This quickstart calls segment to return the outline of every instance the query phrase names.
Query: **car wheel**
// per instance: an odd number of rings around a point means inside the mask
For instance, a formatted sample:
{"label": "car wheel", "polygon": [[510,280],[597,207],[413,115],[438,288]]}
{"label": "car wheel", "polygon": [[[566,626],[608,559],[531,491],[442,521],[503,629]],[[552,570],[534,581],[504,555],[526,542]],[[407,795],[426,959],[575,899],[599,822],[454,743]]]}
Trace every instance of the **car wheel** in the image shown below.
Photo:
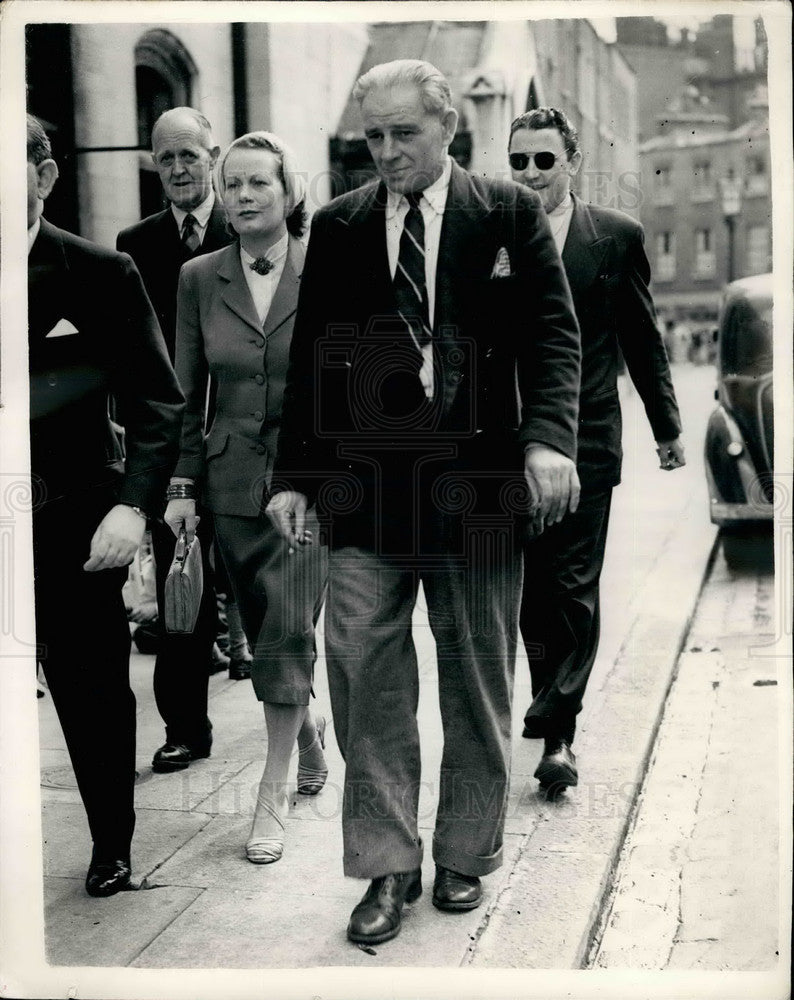
{"label": "car wheel", "polygon": [[723,554],[728,567],[734,570],[746,570],[771,569],[773,565],[773,538],[771,530],[756,527],[722,528],[721,535]]}

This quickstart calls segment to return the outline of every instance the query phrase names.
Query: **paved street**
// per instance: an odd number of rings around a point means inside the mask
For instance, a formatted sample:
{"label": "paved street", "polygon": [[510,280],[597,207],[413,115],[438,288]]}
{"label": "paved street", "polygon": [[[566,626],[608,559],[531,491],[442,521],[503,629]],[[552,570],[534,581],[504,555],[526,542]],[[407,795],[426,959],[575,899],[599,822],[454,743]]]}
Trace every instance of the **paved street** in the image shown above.
{"label": "paved street", "polygon": [[[623,384],[626,462],[623,486],[616,491],[605,570],[603,639],[576,742],[581,785],[556,801],[545,801],[532,777],[542,743],[520,739],[521,717],[530,697],[526,659],[518,662],[514,722],[514,764],[503,869],[485,879],[486,899],[480,910],[446,915],[431,907],[428,892],[409,909],[399,938],[367,952],[346,942],[346,918],[365,887],[341,874],[340,792],[343,767],[329,727],[329,784],[315,800],[293,795],[283,861],[259,868],[246,862],[243,849],[265,753],[264,717],[248,685],[217,676],[210,681],[210,712],[216,731],[212,757],[174,775],[153,774],[149,762],[163,735],[151,692],[152,657],[133,657],[133,679],[139,706],[137,812],[133,865],[141,889],[96,902],[81,887],[90,850],[88,833],[50,698],[40,702],[47,959],[55,966],[128,966],[134,969],[245,969],[315,967],[437,967],[569,969],[617,964],[649,968],[721,968],[741,928],[734,908],[724,949],[704,947],[698,937],[705,922],[718,938],[726,907],[704,914],[698,909],[704,883],[715,874],[728,897],[749,879],[732,852],[736,837],[754,840],[767,882],[774,867],[777,782],[770,772],[754,790],[759,800],[752,829],[722,830],[744,809],[742,795],[752,788],[776,734],[773,725],[755,747],[738,738],[739,758],[719,756],[740,721],[742,703],[751,699],[751,725],[774,719],[776,688],[754,682],[774,677],[775,662],[745,657],[748,642],[765,642],[770,616],[769,583],[734,580],[720,559],[691,632],[689,628],[716,533],[708,522],[701,454],[705,421],[712,404],[713,370],[682,365],[673,371],[685,422],[688,467],[671,475],[658,471],[649,430],[633,390]],[[619,853],[646,770],[683,640],[686,648],[653,761],[669,793],[671,780],[688,800],[669,837],[690,839],[691,854],[671,867],[658,844],[641,862],[642,837],[653,839],[660,807],[646,790],[647,826],[635,821],[630,842],[636,865],[663,873],[670,893],[662,902],[677,912],[672,883],[680,869],[688,875],[685,917],[659,930],[666,942],[641,955],[626,937],[614,938],[623,911],[631,922],[659,897],[623,891],[633,878],[630,858],[620,862],[621,888],[610,903]],[[430,841],[441,743],[433,648],[422,607],[414,620],[421,675],[420,719],[425,782],[420,801],[421,826]],[[768,910],[741,968],[768,968],[773,920]],[[679,776],[681,760],[665,765],[663,747],[687,731],[692,769]],[[714,801],[729,772],[736,792],[735,808],[720,812]],[[317,669],[317,709],[330,715],[322,658]],[[592,953],[606,913],[612,914],[598,951]],[[206,980],[182,974],[199,996]],[[423,877],[429,890],[433,869],[428,851]],[[699,796],[700,806],[693,815],[691,796]]]}

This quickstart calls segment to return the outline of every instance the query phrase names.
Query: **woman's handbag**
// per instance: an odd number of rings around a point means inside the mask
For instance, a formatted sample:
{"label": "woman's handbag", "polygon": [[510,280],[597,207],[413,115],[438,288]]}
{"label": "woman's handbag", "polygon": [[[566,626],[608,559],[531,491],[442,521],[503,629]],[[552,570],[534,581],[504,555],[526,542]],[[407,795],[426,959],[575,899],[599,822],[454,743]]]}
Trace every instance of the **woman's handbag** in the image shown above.
{"label": "woman's handbag", "polygon": [[196,624],[203,591],[203,571],[200,542],[197,536],[188,545],[183,527],[177,539],[173,560],[165,581],[164,604],[164,626],[167,633],[192,633]]}

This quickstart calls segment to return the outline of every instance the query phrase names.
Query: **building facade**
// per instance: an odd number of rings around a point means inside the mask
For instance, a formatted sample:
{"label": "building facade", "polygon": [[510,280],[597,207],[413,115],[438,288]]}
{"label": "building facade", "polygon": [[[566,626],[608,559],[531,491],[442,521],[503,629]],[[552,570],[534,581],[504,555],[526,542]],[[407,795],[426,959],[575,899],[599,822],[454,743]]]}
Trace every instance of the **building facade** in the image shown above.
{"label": "building facade", "polygon": [[362,24],[227,23],[129,24],[31,24],[27,31],[28,109],[46,123],[63,176],[48,204],[48,218],[102,244],[112,246],[120,229],[163,207],[160,184],[149,155],[152,124],[164,109],[184,104],[199,108],[213,124],[216,141],[222,146],[247,130],[273,130],[294,146],[307,176],[311,207],[327,202],[332,186],[329,172],[328,135],[338,121],[367,45],[367,27]]}
{"label": "building facade", "polygon": [[653,276],[655,300],[662,318],[674,322],[680,320],[709,323],[716,320],[721,291],[727,281],[772,270],[772,211],[768,120],[759,106],[750,120],[735,130],[727,127],[727,119],[709,113],[698,123],[692,110],[677,121],[672,110],[661,134],[640,145],[643,197],[641,214]]}

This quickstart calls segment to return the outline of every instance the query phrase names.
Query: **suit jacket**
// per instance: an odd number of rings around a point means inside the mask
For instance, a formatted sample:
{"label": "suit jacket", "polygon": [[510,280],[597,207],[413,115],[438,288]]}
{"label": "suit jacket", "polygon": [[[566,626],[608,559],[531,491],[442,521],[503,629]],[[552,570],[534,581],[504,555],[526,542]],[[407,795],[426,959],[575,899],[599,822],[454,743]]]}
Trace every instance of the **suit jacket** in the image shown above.
{"label": "suit jacket", "polygon": [[[28,274],[31,468],[47,501],[104,484],[117,484],[119,500],[153,511],[158,504],[176,458],[184,402],[169,361],[159,326],[135,265],[127,255],[109,251],[42,221],[40,230],[29,255]],[[122,476],[118,442],[108,416],[111,394],[124,416],[126,457]]]}
{"label": "suit jacket", "polygon": [[[373,519],[396,530],[412,516],[411,478],[421,464],[433,475],[445,468],[471,477],[468,485],[480,499],[486,484],[494,503],[507,475],[521,473],[523,444],[542,441],[574,459],[579,381],[579,335],[565,274],[537,194],[510,182],[494,182],[470,175],[453,163],[441,234],[436,277],[434,319],[435,392],[432,404],[426,401],[417,374],[418,353],[405,339],[405,325],[397,319],[388,262],[385,233],[386,188],[377,182],[337,198],[314,215],[294,335],[273,491],[287,485],[334,507],[337,540],[372,530]],[[509,267],[494,267],[505,251],[509,257]]]}
{"label": "suit jacket", "polygon": [[643,227],[621,211],[588,205],[574,195],[574,209],[562,255],[581,331],[582,367],[579,421],[578,470],[583,488],[593,490],[608,488],[619,483],[622,457],[621,434],[621,414],[617,388],[620,348],[632,379],[642,400],[656,440],[672,440],[681,433],[681,425],[667,358],[649,289],[650,267],[645,253]]}
{"label": "suit jacket", "polygon": [[187,253],[181,241],[179,230],[171,208],[148,217],[118,234],[116,244],[118,250],[129,254],[135,262],[156,312],[170,356],[174,360],[177,288],[180,269],[187,260],[212,252],[231,243],[232,239],[226,228],[223,210],[216,196],[203,241],[193,255]]}
{"label": "suit jacket", "polygon": [[[263,492],[270,480],[281,419],[288,360],[305,252],[299,240],[290,237],[285,265],[263,327],[260,323],[242,268],[238,243],[191,261],[184,266],[179,283],[177,317],[176,371],[187,400],[179,460],[174,475],[202,480],[205,505],[218,514],[257,516],[261,508]],[[214,417],[207,435],[203,434],[207,380],[210,374],[217,388]]]}

